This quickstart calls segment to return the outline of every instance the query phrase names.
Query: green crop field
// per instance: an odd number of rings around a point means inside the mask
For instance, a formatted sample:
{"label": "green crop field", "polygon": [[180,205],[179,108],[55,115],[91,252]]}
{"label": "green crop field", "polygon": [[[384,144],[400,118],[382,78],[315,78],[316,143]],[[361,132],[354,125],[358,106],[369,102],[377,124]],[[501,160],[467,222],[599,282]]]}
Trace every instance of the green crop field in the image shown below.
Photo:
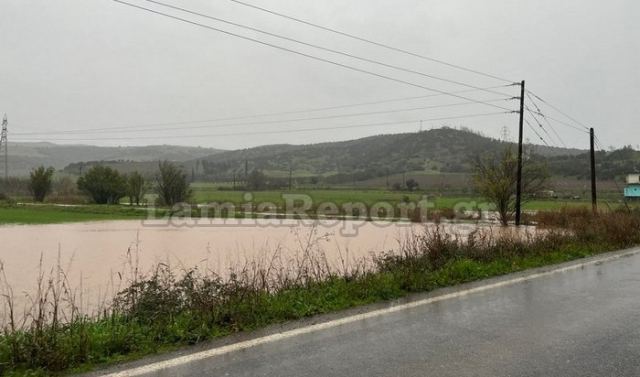
{"label": "green crop field", "polygon": [[[332,203],[340,207],[348,203],[363,203],[369,208],[377,203],[387,203],[395,207],[404,202],[416,203],[424,199],[425,195],[421,193],[401,192],[382,190],[346,189],[316,189],[285,191],[258,191],[250,194],[240,191],[219,190],[218,185],[198,183],[192,186],[193,192],[192,201],[199,204],[210,203],[231,203],[239,207],[250,201],[254,205],[265,203],[274,203],[280,212],[285,209],[286,195],[307,195],[311,200],[312,210],[324,203]],[[0,205],[0,224],[43,224],[132,219],[141,219],[147,217],[143,207],[139,208],[122,205],[103,206],[99,205],[87,205],[65,206],[50,204],[39,205],[30,204],[26,205]],[[428,194],[427,199],[433,209],[450,209],[473,210],[479,207],[485,209],[491,208],[483,198],[470,196],[447,196]],[[581,199],[549,199],[529,201],[524,204],[524,210],[556,210],[566,207],[589,207],[591,202]],[[600,200],[601,209],[613,208],[623,205],[619,200]],[[153,203],[154,199],[150,194],[147,198],[149,203]],[[296,201],[294,205],[298,207],[302,202]]]}
{"label": "green crop field", "polygon": [[[313,190],[276,191],[260,191],[251,193],[250,200],[257,204],[267,202],[276,204],[280,208],[284,207],[285,201],[284,195],[308,195],[312,200],[314,205],[330,202],[340,206],[346,203],[359,202],[369,206],[377,203],[384,202],[394,205],[407,201],[415,203],[421,200],[425,194],[421,193],[400,192],[383,190],[331,189]],[[198,203],[224,203],[228,202],[239,205],[246,202],[245,192],[239,191],[229,191],[219,190],[216,185],[199,184],[193,186],[193,200]],[[482,206],[487,201],[480,197],[468,196],[449,196],[428,194],[427,197],[436,209],[453,208],[460,206],[470,209],[478,205]],[[547,199],[529,201],[524,204],[524,208],[530,210],[553,210],[568,206],[575,207],[590,206],[590,201],[579,199]],[[607,205],[606,201],[601,201],[601,205]]]}
{"label": "green crop field", "polygon": [[0,224],[45,224],[77,222],[115,220],[136,219],[140,219],[146,216],[145,211],[129,207],[119,206],[102,206],[92,205],[68,207],[49,205],[20,205],[16,206],[0,206]]}
{"label": "green crop field", "polygon": [[[423,195],[414,193],[401,193],[377,190],[365,190],[337,189],[335,190],[305,190],[283,191],[260,191],[251,193],[250,200],[256,203],[270,202],[280,206],[284,205],[286,195],[308,195],[312,200],[314,204],[320,204],[326,202],[330,202],[340,205],[351,202],[361,202],[369,206],[379,202],[387,202],[392,204],[401,202],[407,199],[410,201],[419,201]],[[241,204],[247,202],[245,193],[241,191],[221,191],[214,188],[203,187],[193,189],[194,200],[198,203],[219,202],[230,202],[236,204]]]}

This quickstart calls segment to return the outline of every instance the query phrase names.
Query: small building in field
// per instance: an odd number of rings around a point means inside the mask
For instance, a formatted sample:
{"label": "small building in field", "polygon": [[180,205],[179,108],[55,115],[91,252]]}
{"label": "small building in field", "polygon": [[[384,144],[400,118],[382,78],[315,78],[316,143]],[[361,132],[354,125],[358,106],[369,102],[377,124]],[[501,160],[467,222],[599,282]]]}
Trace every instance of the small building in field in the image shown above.
{"label": "small building in field", "polygon": [[548,199],[553,198],[557,198],[558,196],[555,191],[551,190],[542,190],[537,192],[533,195],[533,196],[537,198],[544,198]]}
{"label": "small building in field", "polygon": [[625,198],[632,199],[640,199],[640,174],[629,174],[626,180],[627,186],[625,187],[624,194]]}

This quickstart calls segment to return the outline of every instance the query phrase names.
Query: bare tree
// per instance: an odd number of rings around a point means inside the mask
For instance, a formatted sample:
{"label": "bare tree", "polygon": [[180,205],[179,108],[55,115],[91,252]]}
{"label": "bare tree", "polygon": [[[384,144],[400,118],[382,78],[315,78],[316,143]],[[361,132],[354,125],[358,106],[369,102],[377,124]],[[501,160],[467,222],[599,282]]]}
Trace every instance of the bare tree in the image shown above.
{"label": "bare tree", "polygon": [[[507,227],[509,220],[515,215],[517,176],[517,157],[510,146],[500,154],[491,154],[480,157],[476,160],[474,168],[474,184],[479,193],[496,206],[502,225]],[[546,185],[549,175],[545,164],[528,159],[523,165],[522,190],[524,203],[533,194],[543,189]]]}

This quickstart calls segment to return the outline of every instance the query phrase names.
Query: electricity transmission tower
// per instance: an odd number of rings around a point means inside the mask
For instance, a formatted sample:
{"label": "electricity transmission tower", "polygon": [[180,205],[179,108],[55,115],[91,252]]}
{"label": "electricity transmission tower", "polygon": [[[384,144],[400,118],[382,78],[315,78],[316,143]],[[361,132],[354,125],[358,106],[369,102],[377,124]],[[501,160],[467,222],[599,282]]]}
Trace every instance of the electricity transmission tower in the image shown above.
{"label": "electricity transmission tower", "polygon": [[501,138],[503,142],[510,142],[511,138],[509,129],[507,126],[503,126],[501,132]]}
{"label": "electricity transmission tower", "polygon": [[4,151],[4,178],[6,182],[8,179],[8,121],[6,113],[3,118],[2,125],[2,129],[0,137],[0,154]]}

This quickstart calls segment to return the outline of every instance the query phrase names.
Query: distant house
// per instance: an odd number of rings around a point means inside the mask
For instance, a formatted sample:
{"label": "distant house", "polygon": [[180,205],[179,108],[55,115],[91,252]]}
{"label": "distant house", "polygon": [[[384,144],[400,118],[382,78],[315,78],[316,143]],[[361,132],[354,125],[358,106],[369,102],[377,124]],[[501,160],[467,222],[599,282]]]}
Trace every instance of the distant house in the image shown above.
{"label": "distant house", "polygon": [[558,196],[555,191],[551,190],[543,190],[536,192],[533,196],[537,198],[557,198]]}
{"label": "distant house", "polygon": [[640,174],[631,174],[627,176],[627,186],[625,187],[624,194],[625,198],[629,198],[640,199]]}

